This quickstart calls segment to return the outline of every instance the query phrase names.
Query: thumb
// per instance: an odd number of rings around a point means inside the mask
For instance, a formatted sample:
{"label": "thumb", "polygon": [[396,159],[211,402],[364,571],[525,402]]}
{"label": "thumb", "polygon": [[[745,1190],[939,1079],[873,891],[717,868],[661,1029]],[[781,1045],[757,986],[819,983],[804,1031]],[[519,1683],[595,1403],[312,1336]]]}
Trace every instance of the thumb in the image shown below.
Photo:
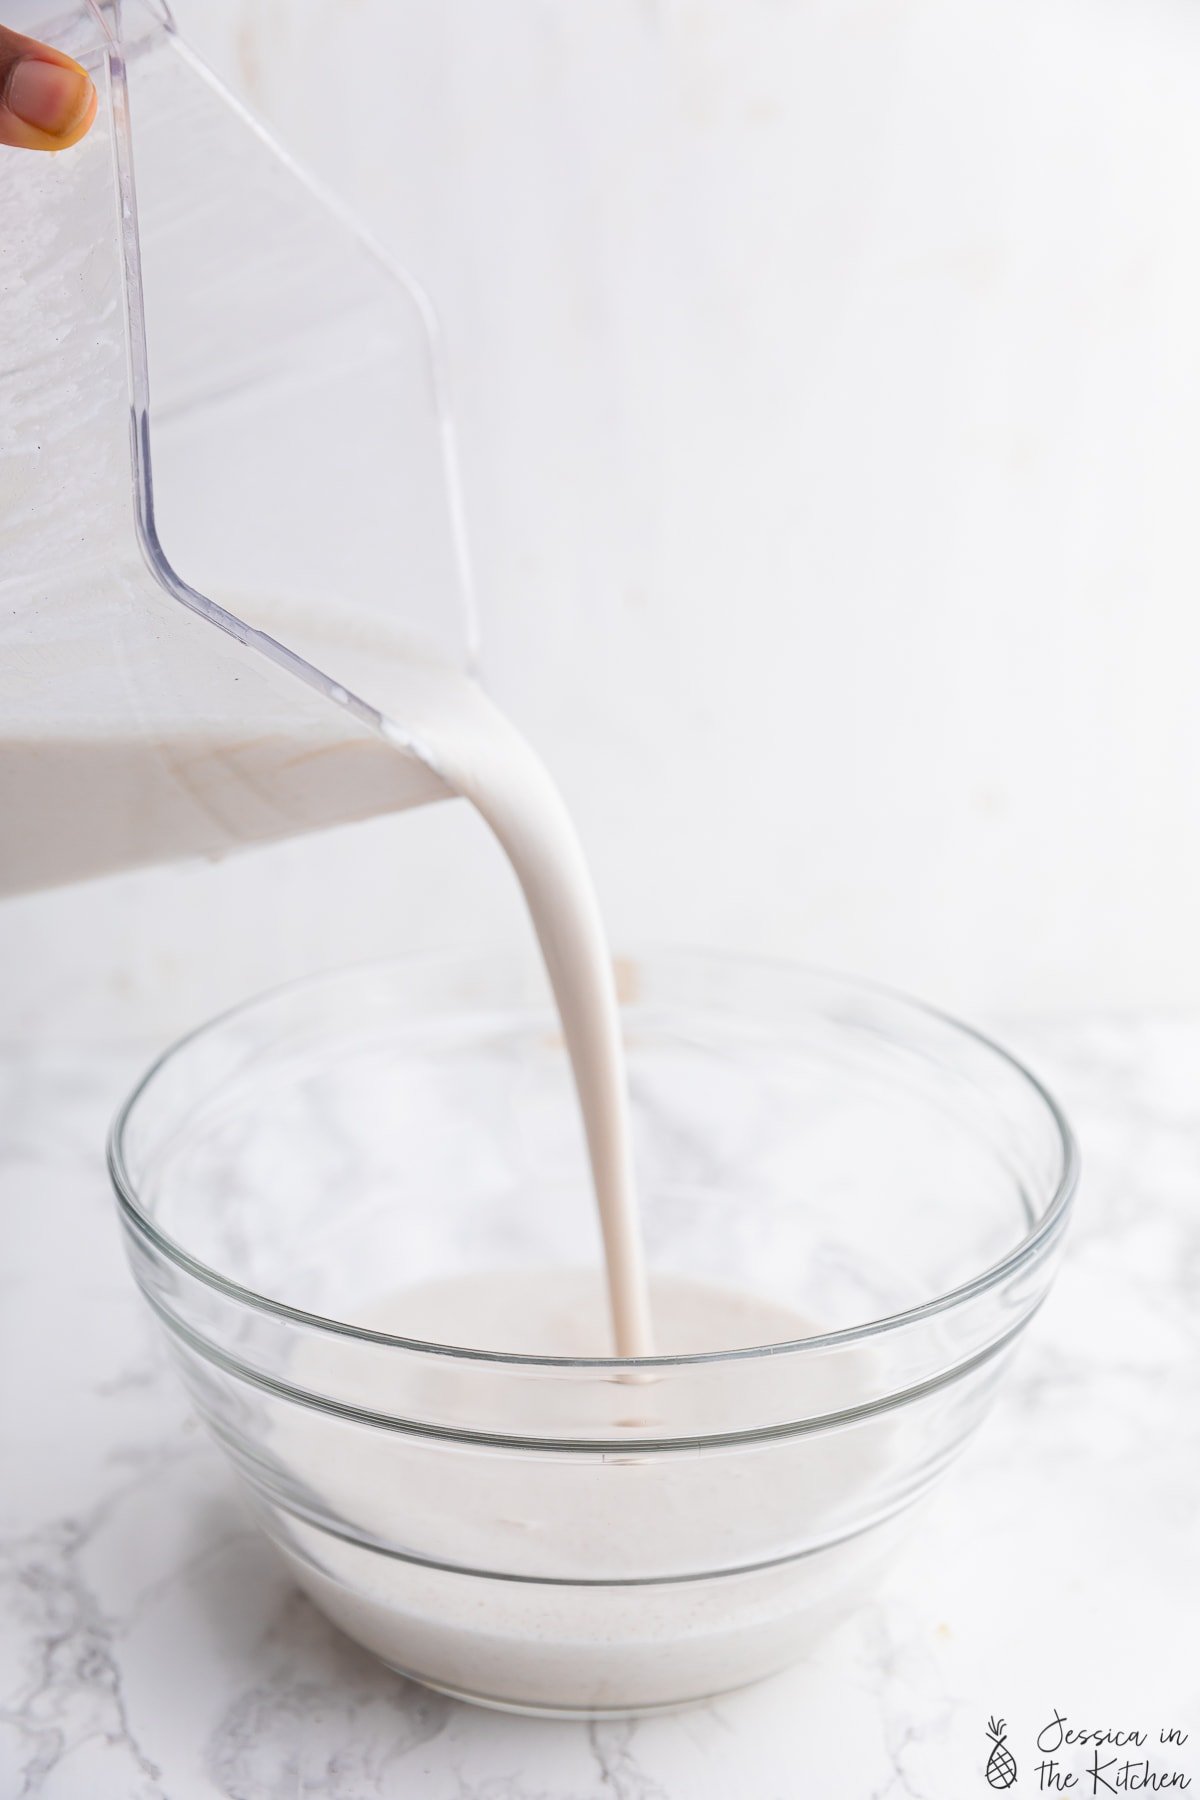
{"label": "thumb", "polygon": [[59,150],[71,146],[84,136],[94,120],[97,104],[96,91],[87,72],[64,53],[0,26],[0,145],[36,150]]}

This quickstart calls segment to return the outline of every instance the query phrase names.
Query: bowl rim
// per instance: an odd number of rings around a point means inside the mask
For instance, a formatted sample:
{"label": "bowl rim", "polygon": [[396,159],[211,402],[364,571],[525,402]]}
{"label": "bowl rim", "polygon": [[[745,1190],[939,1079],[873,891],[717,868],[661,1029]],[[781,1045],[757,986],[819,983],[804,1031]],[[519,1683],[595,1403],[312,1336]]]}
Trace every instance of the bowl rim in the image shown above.
{"label": "bowl rim", "polygon": [[116,1112],[106,1140],[106,1166],[123,1217],[134,1230],[184,1273],[247,1308],[331,1336],[459,1362],[557,1370],[656,1370],[726,1364],[799,1352],[837,1350],[894,1334],[968,1304],[1035,1261],[1065,1229],[1079,1181],[1081,1161],[1077,1140],[1059,1103],[1042,1081],[1011,1051],[956,1016],[888,984],[782,957],[684,946],[652,947],[614,954],[614,963],[698,960],[710,965],[752,967],[817,981],[847,992],[891,1003],[950,1029],[1007,1065],[1044,1108],[1056,1132],[1061,1159],[1057,1183],[1040,1218],[1008,1253],[965,1281],[913,1307],[869,1321],[803,1337],[729,1349],[630,1357],[584,1357],[487,1350],[387,1333],[300,1308],[255,1291],[195,1257],[157,1225],[140,1204],[124,1158],[124,1134],[135,1109],[161,1071],[191,1043],[259,1007],[292,993],[336,983],[375,970],[441,964],[493,969],[515,959],[509,954],[434,948],[344,964],[276,984],[226,1008],[172,1041],[151,1061]]}

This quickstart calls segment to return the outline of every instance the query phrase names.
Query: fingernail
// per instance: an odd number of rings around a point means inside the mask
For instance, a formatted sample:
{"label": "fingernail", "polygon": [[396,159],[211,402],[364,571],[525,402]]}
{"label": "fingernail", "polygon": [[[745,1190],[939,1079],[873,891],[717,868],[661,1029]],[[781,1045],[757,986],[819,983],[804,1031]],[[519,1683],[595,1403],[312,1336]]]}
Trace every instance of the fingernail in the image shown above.
{"label": "fingernail", "polygon": [[19,61],[11,72],[5,97],[9,110],[29,126],[53,137],[64,135],[79,121],[91,101],[92,85],[87,75],[77,68],[26,57]]}

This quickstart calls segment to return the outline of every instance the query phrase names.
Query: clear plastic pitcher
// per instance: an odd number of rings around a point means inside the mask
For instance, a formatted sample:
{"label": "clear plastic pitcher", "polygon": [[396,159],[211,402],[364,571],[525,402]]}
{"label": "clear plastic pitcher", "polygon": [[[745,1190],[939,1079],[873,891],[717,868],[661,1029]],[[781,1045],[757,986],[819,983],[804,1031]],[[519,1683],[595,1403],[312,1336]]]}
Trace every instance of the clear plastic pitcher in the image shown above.
{"label": "clear plastic pitcher", "polygon": [[58,45],[90,69],[101,95],[98,122],[80,146],[58,156],[8,153],[0,195],[0,755],[0,893],[33,889],[116,869],[262,842],[443,797],[447,793],[386,701],[388,659],[428,655],[470,667],[474,630],[453,447],[433,320],[423,295],[297,170],[181,42],[163,5],[127,0],[121,6],[10,4],[5,23]]}

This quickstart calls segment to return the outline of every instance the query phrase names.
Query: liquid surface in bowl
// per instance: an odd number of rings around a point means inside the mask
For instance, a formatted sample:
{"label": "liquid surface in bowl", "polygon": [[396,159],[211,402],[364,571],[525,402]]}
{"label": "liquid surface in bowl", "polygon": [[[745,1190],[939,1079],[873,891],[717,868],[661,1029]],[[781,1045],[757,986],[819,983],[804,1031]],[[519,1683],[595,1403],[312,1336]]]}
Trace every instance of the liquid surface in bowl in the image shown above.
{"label": "liquid surface in bowl", "polygon": [[[566,1357],[601,1358],[611,1355],[604,1283],[598,1273],[589,1270],[544,1268],[478,1272],[427,1282],[377,1298],[355,1313],[352,1324],[389,1334],[495,1353]],[[810,1320],[786,1305],[731,1288],[689,1279],[656,1277],[651,1288],[656,1327],[656,1354],[669,1356],[755,1347],[811,1335],[817,1328]]]}
{"label": "liquid surface in bowl", "polygon": [[[455,1693],[543,1710],[630,1710],[716,1691],[787,1662],[807,1632],[823,1624],[823,1603],[834,1591],[841,1606],[860,1550],[795,1554],[860,1488],[880,1450],[850,1432],[700,1452],[686,1437],[713,1424],[699,1390],[682,1411],[664,1370],[596,1372],[611,1392],[611,1423],[639,1442],[666,1430],[685,1439],[662,1453],[540,1454],[502,1445],[475,1451],[393,1431],[337,1430],[328,1419],[299,1409],[275,1427],[268,1448],[305,1492],[308,1523],[275,1531],[303,1586],[345,1630],[392,1665]],[[460,1346],[530,1354],[602,1355],[607,1335],[603,1283],[593,1271],[544,1269],[470,1274],[383,1296],[363,1306],[354,1323],[400,1335],[443,1337],[450,1325]],[[651,1295],[661,1349],[668,1354],[776,1343],[813,1334],[813,1323],[788,1307],[713,1284],[656,1276]],[[852,1359],[815,1375],[805,1403],[814,1414],[844,1411],[864,1395],[864,1370]],[[296,1385],[311,1392],[328,1386],[345,1347],[331,1339],[304,1344],[291,1373]],[[457,1378],[453,1367],[430,1371],[430,1389]],[[376,1398],[382,1411],[393,1398],[383,1371]]]}

